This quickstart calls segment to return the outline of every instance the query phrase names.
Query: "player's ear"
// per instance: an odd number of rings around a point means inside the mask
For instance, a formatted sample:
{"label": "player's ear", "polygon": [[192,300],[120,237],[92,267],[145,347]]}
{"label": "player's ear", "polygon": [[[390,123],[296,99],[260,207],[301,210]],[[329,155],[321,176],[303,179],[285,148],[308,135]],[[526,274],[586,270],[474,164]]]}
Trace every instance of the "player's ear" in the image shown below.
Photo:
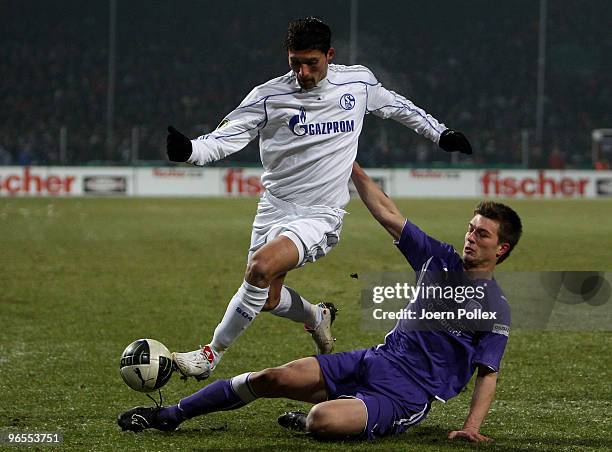
{"label": "player's ear", "polygon": [[510,247],[510,244],[508,243],[504,243],[502,244],[501,244],[499,249],[497,253],[496,252],[496,256],[498,259],[509,251]]}
{"label": "player's ear", "polygon": [[326,56],[327,56],[328,63],[332,61],[336,55],[335,50],[333,47],[329,47],[331,48],[328,51]]}

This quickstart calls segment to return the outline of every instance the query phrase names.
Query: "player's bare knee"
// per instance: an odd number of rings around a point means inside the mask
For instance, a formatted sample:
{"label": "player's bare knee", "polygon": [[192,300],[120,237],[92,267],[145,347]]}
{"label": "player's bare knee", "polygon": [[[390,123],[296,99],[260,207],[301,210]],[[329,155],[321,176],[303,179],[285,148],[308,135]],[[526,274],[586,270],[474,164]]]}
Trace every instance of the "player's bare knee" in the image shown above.
{"label": "player's bare knee", "polygon": [[324,406],[317,404],[312,407],[308,414],[306,421],[306,430],[316,436],[323,437],[327,434],[331,433],[332,421],[329,410]]}
{"label": "player's bare knee", "polygon": [[268,287],[272,278],[271,271],[271,267],[266,260],[258,257],[256,252],[248,263],[245,276],[245,280],[251,284],[260,287]]}

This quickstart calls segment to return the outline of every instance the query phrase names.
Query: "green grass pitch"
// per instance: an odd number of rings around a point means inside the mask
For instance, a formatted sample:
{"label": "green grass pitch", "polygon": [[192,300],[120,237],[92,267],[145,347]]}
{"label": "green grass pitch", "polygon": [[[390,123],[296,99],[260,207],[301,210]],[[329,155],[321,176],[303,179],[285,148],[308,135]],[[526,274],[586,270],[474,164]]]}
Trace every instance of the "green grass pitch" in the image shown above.
{"label": "green grass pitch", "polygon": [[[280,450],[354,449],[359,450],[473,450],[475,445],[446,441],[446,432],[460,427],[467,412],[472,387],[447,404],[435,403],[427,420],[401,436],[370,443],[323,443],[286,431],[277,425],[276,417],[286,409],[307,408],[306,404],[284,400],[260,400],[238,411],[219,413],[191,420],[173,435],[150,430],[137,435],[120,432],[115,420],[119,411],[151,401],[128,388],[119,377],[118,360],[124,347],[138,337],[153,337],[174,350],[190,350],[207,341],[242,279],[256,201],[252,199],[10,199],[0,199],[0,432],[62,431],[64,436],[63,450],[245,450],[274,448]],[[482,431],[498,441],[491,450],[608,450],[612,449],[610,355],[612,335],[608,332],[512,332],[500,375],[497,396]],[[340,245],[327,257],[290,274],[286,282],[311,301],[330,300],[342,307],[335,326],[337,352],[381,343],[384,334],[359,329],[359,282],[349,274],[372,271],[402,271],[407,265],[384,231],[370,216],[359,201],[350,202]],[[610,270],[612,259],[612,201],[510,201],[524,219],[524,237],[510,259],[498,270]],[[300,325],[263,313],[227,354],[212,378],[227,378],[246,371],[277,365],[313,353],[312,342]],[[476,200],[398,200],[400,210],[430,234],[459,247]],[[202,383],[181,381],[175,376],[163,391],[167,404],[200,388]]]}

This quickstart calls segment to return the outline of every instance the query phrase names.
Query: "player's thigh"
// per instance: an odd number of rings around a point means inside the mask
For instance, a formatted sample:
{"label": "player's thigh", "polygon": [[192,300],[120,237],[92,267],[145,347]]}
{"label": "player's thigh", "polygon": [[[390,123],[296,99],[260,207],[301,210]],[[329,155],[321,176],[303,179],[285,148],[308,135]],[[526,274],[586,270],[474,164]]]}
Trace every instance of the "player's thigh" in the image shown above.
{"label": "player's thigh", "polygon": [[366,429],[368,413],[363,401],[355,398],[346,398],[322,402],[312,407],[308,415],[306,425],[308,431],[317,437],[330,439],[361,435]]}
{"label": "player's thigh", "polygon": [[249,382],[253,391],[260,397],[276,398],[283,397],[313,403],[318,403],[327,399],[327,393],[325,384],[318,361],[313,357],[308,357],[293,361],[278,367],[266,369],[262,371],[253,373],[249,378]]}
{"label": "player's thigh", "polygon": [[275,278],[282,274],[287,272],[297,266],[299,259],[299,252],[295,243],[286,236],[280,235],[264,245],[253,253],[249,260],[247,267],[247,281],[251,278],[256,278],[265,277],[270,282]]}

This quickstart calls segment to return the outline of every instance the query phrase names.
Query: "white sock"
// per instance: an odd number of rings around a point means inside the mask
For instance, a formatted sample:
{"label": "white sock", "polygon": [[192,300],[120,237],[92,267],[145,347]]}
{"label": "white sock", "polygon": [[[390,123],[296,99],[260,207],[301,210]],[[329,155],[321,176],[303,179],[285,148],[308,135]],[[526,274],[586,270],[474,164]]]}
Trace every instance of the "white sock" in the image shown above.
{"label": "white sock", "polygon": [[217,352],[224,352],[253,321],[264,305],[268,297],[269,287],[261,289],[244,281],[241,286],[233,297],[229,303],[223,318],[216,328],[210,346]]}
{"label": "white sock", "polygon": [[253,401],[258,398],[258,397],[252,389],[248,380],[252,372],[248,372],[243,374],[236,376],[230,379],[230,383],[232,388],[238,397],[245,403],[249,403]]}
{"label": "white sock", "polygon": [[294,290],[286,286],[282,286],[280,294],[280,300],[277,306],[269,312],[277,316],[288,318],[296,322],[302,323],[311,328],[316,327],[321,320],[321,314],[320,309],[303,298]]}

